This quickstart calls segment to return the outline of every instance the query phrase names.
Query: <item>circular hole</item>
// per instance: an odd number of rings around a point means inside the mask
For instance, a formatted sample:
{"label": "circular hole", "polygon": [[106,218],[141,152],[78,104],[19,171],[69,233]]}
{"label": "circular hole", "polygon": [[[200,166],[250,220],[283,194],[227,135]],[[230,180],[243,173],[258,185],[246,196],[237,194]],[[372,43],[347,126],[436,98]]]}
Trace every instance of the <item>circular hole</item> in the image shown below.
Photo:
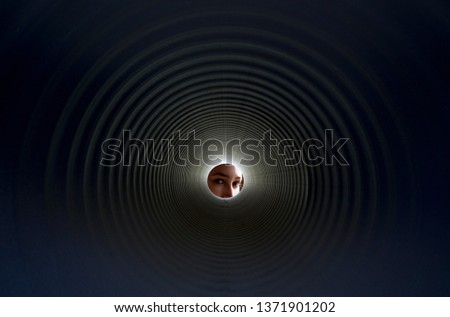
{"label": "circular hole", "polygon": [[231,198],[237,196],[241,190],[243,186],[244,182],[244,177],[242,173],[239,168],[234,165],[230,164],[221,164],[214,167],[210,172],[208,176],[207,181],[208,187],[213,194],[218,197],[223,198]]}

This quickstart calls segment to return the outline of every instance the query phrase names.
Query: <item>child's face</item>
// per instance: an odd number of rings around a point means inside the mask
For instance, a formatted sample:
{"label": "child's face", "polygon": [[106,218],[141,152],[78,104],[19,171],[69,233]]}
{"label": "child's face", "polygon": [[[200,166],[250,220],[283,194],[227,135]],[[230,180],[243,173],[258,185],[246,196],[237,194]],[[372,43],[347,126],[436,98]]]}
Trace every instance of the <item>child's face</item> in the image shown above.
{"label": "child's face", "polygon": [[240,171],[234,166],[230,164],[221,164],[212,169],[208,177],[208,186],[212,193],[219,197],[224,198],[230,198],[235,196],[239,193],[241,184],[243,177]]}

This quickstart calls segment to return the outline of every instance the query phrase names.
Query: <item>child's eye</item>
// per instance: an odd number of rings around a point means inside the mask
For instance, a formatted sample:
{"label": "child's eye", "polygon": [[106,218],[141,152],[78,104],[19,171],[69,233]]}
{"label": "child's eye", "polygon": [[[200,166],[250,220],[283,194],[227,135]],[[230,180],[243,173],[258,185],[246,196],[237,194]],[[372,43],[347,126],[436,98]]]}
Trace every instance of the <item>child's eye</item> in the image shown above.
{"label": "child's eye", "polygon": [[240,184],[240,182],[238,181],[234,182],[233,182],[232,186],[233,184],[233,187],[238,187]]}
{"label": "child's eye", "polygon": [[216,179],[213,181],[217,184],[223,184],[224,182],[224,180],[222,179]]}

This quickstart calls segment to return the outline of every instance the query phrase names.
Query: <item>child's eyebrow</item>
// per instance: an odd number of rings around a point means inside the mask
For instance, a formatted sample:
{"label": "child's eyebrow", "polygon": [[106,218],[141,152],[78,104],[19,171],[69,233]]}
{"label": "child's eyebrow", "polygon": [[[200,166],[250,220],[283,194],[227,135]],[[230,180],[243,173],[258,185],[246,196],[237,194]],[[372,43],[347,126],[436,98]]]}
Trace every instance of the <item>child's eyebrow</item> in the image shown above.
{"label": "child's eyebrow", "polygon": [[230,178],[241,180],[241,177],[240,176],[232,177],[231,178],[228,174],[220,173],[222,172],[218,172],[214,173],[210,176],[221,176],[227,178],[231,179]]}
{"label": "child's eyebrow", "polygon": [[215,172],[217,173],[214,173],[210,176],[220,176],[228,178],[230,178],[229,175],[219,172]]}

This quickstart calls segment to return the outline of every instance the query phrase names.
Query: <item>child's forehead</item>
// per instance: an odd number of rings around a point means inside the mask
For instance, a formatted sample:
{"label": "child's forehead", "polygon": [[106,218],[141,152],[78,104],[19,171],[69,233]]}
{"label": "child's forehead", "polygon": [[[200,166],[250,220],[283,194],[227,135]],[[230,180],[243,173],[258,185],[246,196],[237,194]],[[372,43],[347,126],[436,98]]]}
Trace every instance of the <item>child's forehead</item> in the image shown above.
{"label": "child's forehead", "polygon": [[214,175],[219,174],[225,175],[229,177],[235,177],[233,178],[239,177],[239,179],[242,175],[242,174],[239,169],[234,166],[234,165],[223,164],[218,166],[217,166],[211,170],[210,175]]}

